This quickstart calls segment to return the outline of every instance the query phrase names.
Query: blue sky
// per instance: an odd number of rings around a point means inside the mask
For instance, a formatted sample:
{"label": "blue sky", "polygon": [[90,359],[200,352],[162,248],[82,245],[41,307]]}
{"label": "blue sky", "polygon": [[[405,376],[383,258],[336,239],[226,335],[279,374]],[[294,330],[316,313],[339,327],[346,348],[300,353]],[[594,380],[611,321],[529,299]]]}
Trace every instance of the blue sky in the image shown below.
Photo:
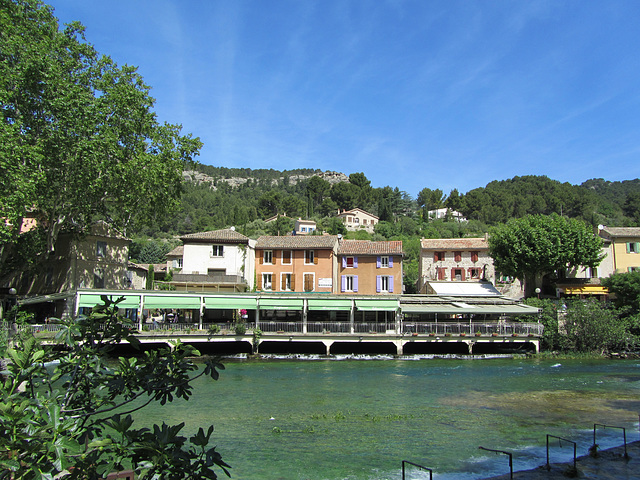
{"label": "blue sky", "polygon": [[581,1],[363,0],[236,0],[49,0],[61,22],[80,20],[87,28],[87,40],[120,64],[135,65],[151,87],[159,120],[178,123],[205,143],[198,161],[215,166],[272,169],[315,168],[346,173],[363,172],[375,187],[394,186],[414,196],[424,187],[465,192],[490,182],[525,175],[542,175],[575,185],[591,178],[626,181],[640,176],[640,1]]}

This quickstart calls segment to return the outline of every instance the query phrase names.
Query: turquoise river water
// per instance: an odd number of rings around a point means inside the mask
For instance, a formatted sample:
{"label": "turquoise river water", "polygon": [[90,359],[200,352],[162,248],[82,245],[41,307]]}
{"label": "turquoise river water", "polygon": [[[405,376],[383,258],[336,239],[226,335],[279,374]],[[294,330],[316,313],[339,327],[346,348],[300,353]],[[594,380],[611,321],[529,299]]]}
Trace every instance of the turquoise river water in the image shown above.
{"label": "turquoise river water", "polygon": [[[434,469],[434,479],[478,479],[509,472],[507,457],[480,450],[478,446],[514,452],[514,470],[533,468],[546,462],[546,433],[578,441],[578,455],[584,455],[592,443],[594,423],[626,427],[628,441],[638,440],[638,413],[640,409],[640,360],[552,360],[499,358],[483,359],[427,359],[423,358],[347,359],[229,359],[219,381],[199,380],[190,401],[145,409],[138,422],[186,423],[184,433],[191,434],[200,426],[215,425],[215,444],[230,466],[233,480],[400,480],[402,459]],[[623,443],[621,429],[598,429],[598,442],[602,448]],[[572,459],[573,448],[552,443],[552,462]],[[428,473],[410,466],[406,479],[428,479]]]}

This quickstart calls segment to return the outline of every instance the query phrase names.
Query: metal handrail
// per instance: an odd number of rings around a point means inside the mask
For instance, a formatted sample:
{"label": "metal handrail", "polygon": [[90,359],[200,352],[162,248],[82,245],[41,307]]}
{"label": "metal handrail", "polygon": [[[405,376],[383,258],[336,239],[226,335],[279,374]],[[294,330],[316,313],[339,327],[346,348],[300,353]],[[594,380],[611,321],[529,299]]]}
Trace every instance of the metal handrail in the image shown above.
{"label": "metal handrail", "polygon": [[504,451],[486,448],[481,446],[478,448],[480,449],[497,453],[506,454],[509,458],[510,475],[510,479],[513,480],[513,464],[512,453]]}
{"label": "metal handrail", "polygon": [[547,462],[546,464],[547,470],[550,470],[549,445],[549,438],[555,438],[559,440],[559,446],[562,447],[562,441],[568,442],[573,444],[574,449],[573,454],[573,471],[576,472],[577,470],[577,446],[576,442],[553,435],[547,434],[546,437],[546,456]]}
{"label": "metal handrail", "polygon": [[593,444],[590,450],[592,450],[594,455],[597,453],[598,446],[596,440],[596,427],[599,426],[603,427],[603,429],[610,428],[620,429],[623,431],[624,451],[624,458],[627,459],[629,458],[627,451],[626,432],[625,427],[614,426],[602,424],[594,423],[593,438]]}
{"label": "metal handrail", "polygon": [[[394,322],[324,322],[312,321],[306,322],[306,331],[304,322],[300,320],[292,321],[277,321],[263,320],[258,322],[258,326],[263,332],[304,333],[351,333],[355,334],[372,333],[384,334],[391,330],[397,334],[404,335],[425,334],[431,336],[455,336],[459,335],[474,336],[528,336],[541,337],[543,330],[542,325],[530,323],[496,323],[426,322],[401,322],[399,330]],[[207,330],[210,325],[217,324],[223,330],[227,329],[233,322],[222,323],[216,322],[200,324],[192,321],[188,322],[173,323],[169,322],[144,323],[145,330],[172,331],[180,330],[187,333],[191,332],[196,333],[201,329]],[[40,331],[56,332],[60,329],[60,325],[55,323],[17,326],[19,330],[30,329],[35,332]],[[246,322],[247,328],[251,328],[254,322]]]}
{"label": "metal handrail", "polygon": [[423,466],[403,459],[402,464],[402,480],[405,480],[405,464],[408,464],[421,469],[429,472],[429,476],[430,480],[434,479],[433,478],[433,473],[432,469]]}

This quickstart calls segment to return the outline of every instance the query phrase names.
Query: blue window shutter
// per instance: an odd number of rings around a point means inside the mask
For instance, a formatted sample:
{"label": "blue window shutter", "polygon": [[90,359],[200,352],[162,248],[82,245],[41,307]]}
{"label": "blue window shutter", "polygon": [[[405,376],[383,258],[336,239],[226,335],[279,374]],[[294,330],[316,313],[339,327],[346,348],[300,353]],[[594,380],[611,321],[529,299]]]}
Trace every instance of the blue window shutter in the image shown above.
{"label": "blue window shutter", "polygon": [[393,286],[394,281],[394,277],[393,276],[389,276],[389,292],[392,293],[393,293],[394,289],[394,284]]}
{"label": "blue window shutter", "polygon": [[346,290],[346,277],[347,276],[343,275],[341,277],[341,292],[345,292]]}
{"label": "blue window shutter", "polygon": [[354,260],[353,262],[354,268],[358,268],[358,257],[356,256],[354,256]]}
{"label": "blue window shutter", "polygon": [[344,255],[342,258],[342,268],[346,268],[347,266],[347,259]]}
{"label": "blue window shutter", "polygon": [[382,276],[378,275],[376,277],[376,291],[378,294],[381,290],[381,277]]}
{"label": "blue window shutter", "polygon": [[358,277],[357,275],[353,277],[353,291],[356,292],[358,291]]}
{"label": "blue window shutter", "polygon": [[387,258],[389,259],[388,262],[390,268],[393,267],[393,258],[394,257],[390,256]]}
{"label": "blue window shutter", "polygon": [[377,256],[377,261],[376,263],[377,267],[375,268],[381,268],[381,257],[379,256]]}

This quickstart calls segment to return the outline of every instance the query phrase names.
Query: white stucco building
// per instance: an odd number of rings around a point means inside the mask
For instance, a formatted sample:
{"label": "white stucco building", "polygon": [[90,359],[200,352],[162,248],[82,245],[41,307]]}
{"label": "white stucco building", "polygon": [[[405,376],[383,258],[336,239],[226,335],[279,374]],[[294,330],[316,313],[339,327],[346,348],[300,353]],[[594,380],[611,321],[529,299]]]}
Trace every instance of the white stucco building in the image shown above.
{"label": "white stucco building", "polygon": [[[181,271],[173,275],[173,281],[178,287],[180,283],[191,284],[199,284],[203,287],[208,286],[214,287],[220,290],[230,290],[232,285],[234,291],[252,290],[255,267],[255,241],[237,232],[233,228],[220,230],[190,234],[181,237],[183,244]],[[179,258],[172,258],[171,261],[179,264]]]}

